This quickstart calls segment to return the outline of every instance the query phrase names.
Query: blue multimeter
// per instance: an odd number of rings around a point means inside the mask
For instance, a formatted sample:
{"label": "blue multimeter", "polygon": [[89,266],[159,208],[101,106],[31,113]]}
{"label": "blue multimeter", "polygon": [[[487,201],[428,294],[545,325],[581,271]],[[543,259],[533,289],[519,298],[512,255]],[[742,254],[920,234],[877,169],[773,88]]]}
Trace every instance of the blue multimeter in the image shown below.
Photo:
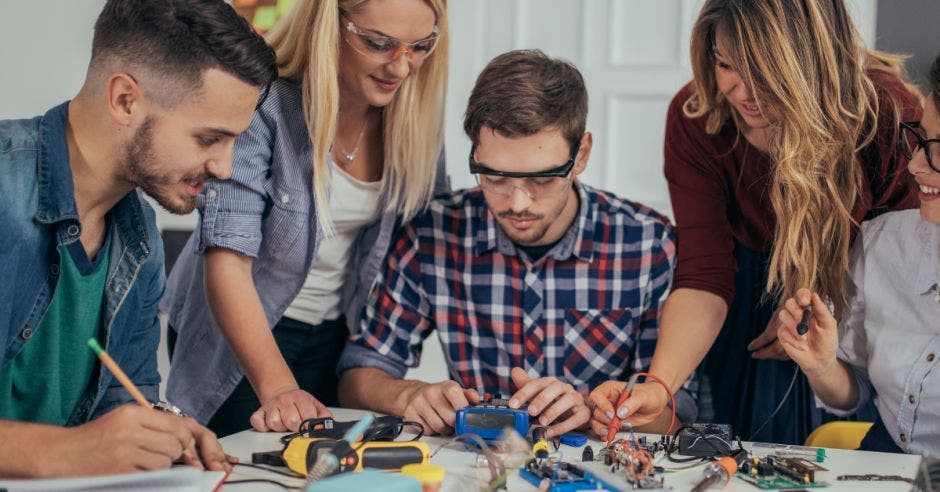
{"label": "blue multimeter", "polygon": [[509,408],[507,399],[493,398],[476,405],[466,407],[457,411],[455,421],[455,429],[456,435],[468,434],[475,434],[488,444],[491,444],[497,440],[505,428],[512,428],[522,436],[527,436],[529,425],[529,414],[525,408],[517,409]]}

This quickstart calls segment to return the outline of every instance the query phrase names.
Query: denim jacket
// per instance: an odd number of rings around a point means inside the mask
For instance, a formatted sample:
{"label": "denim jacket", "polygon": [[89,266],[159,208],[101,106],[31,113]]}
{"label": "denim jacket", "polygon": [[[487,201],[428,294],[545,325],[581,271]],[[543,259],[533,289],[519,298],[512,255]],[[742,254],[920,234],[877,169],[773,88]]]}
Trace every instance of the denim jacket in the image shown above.
{"label": "denim jacket", "polygon": [[[0,339],[4,342],[0,355],[0,368],[10,363],[29,341],[49,307],[57,281],[61,254],[67,254],[68,245],[80,239],[81,229],[75,199],[65,131],[68,109],[66,102],[33,119],[0,121],[0,222],[4,233],[0,237],[0,267],[5,281],[0,284]],[[111,247],[103,303],[102,327],[99,336],[109,353],[148,398],[156,402],[159,382],[156,353],[160,333],[156,309],[165,287],[163,247],[156,228],[154,212],[136,190],[124,197],[111,211]],[[77,425],[97,417],[120,404],[133,400],[116,379],[97,365],[90,382],[66,425]],[[74,350],[91,350],[83,345]]]}
{"label": "denim jacket", "polygon": [[[167,398],[198,421],[206,424],[244,376],[239,362],[225,341],[207,304],[203,285],[204,265],[202,255],[206,248],[220,247],[254,258],[252,273],[255,286],[270,327],[274,326],[300,291],[312,266],[322,237],[313,196],[312,155],[302,108],[301,86],[280,78],[271,86],[268,96],[255,114],[248,130],[236,140],[231,180],[209,182],[199,198],[200,223],[179,256],[169,277],[167,291],[161,306],[178,335],[167,384]],[[343,289],[341,306],[351,330],[359,330],[356,323],[388,250],[397,222],[396,213],[386,211],[379,220],[363,228],[354,244],[350,264],[352,268]],[[438,162],[435,191],[443,191],[448,188],[442,152]],[[379,205],[385,210],[388,203],[387,194]]]}

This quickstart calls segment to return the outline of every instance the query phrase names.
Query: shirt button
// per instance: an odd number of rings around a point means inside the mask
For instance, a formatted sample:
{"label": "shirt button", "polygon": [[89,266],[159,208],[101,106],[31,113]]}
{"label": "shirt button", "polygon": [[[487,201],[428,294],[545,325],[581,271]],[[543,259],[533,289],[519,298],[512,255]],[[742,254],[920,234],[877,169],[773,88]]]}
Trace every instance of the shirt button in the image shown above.
{"label": "shirt button", "polygon": [[286,205],[289,201],[289,196],[288,194],[284,194],[281,198],[281,202]]}
{"label": "shirt button", "polygon": [[216,197],[217,193],[217,191],[215,190],[210,190],[208,191],[208,195],[211,199],[212,198]]}
{"label": "shirt button", "polygon": [[53,276],[58,276],[60,272],[60,268],[58,264],[51,264],[50,267],[50,274]]}
{"label": "shirt button", "polygon": [[21,337],[25,340],[26,340],[30,339],[33,333],[33,329],[29,327],[26,327],[21,333]]}
{"label": "shirt button", "polygon": [[68,236],[73,237],[78,236],[80,232],[80,227],[77,225],[72,224],[74,225],[69,225],[66,231]]}
{"label": "shirt button", "polygon": [[916,401],[916,399],[914,395],[912,394],[910,395],[909,395],[908,399],[911,404],[914,404]]}
{"label": "shirt button", "polygon": [[927,355],[926,360],[929,362],[933,362],[935,358],[935,354],[931,353]]}
{"label": "shirt button", "polygon": [[907,442],[907,438],[906,434],[902,433],[899,437],[902,442]]}

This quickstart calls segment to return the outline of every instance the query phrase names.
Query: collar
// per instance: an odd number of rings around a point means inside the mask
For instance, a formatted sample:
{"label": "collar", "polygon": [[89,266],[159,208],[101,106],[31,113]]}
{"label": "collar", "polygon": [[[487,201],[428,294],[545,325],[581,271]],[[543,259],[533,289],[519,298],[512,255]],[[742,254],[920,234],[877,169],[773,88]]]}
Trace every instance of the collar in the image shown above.
{"label": "collar", "polygon": [[[80,221],[74,196],[74,184],[70,165],[65,127],[68,115],[68,101],[51,109],[42,117],[39,128],[39,148],[37,168],[38,184],[38,210],[34,218],[41,223],[52,224],[68,220],[78,222]],[[126,195],[111,209],[113,224],[112,228],[119,236],[122,245],[126,247],[137,263],[141,264],[147,260],[153,250],[151,229],[155,229],[155,223],[145,215],[141,197],[138,190],[134,190]],[[119,252],[121,248],[112,248],[112,252]]]}
{"label": "collar", "polygon": [[74,194],[73,178],[70,166],[65,128],[68,115],[68,101],[49,110],[41,119],[39,127],[39,148],[37,168],[38,184],[38,208],[35,218],[39,222],[48,224],[68,220],[79,220]]}
{"label": "collar", "polygon": [[[597,211],[597,200],[594,191],[576,180],[574,184],[580,204],[577,216],[563,237],[547,255],[561,261],[565,260],[573,256],[578,259],[591,262],[594,254],[594,234]],[[516,256],[518,251],[515,245],[502,229],[487,205],[481,190],[476,189],[471,192],[471,205],[479,210],[471,210],[474,217],[472,223],[475,238],[474,251],[475,256],[497,249],[503,254],[509,256]]]}
{"label": "collar", "polygon": [[940,224],[935,224],[919,218],[916,230],[917,238],[923,249],[920,262],[910,264],[917,270],[910,275],[913,281],[912,286],[916,294],[921,295],[935,292],[935,289],[940,289]]}

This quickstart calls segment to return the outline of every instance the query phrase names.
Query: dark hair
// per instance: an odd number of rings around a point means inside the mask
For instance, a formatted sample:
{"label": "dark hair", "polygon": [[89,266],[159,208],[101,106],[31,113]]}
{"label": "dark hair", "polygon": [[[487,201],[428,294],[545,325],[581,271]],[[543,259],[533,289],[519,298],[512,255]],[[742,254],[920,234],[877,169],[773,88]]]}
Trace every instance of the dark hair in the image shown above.
{"label": "dark hair", "polygon": [[940,54],[938,54],[931,67],[928,77],[929,90],[932,96],[934,104],[940,109]]}
{"label": "dark hair", "polygon": [[223,0],[109,0],[96,21],[92,49],[91,66],[115,59],[127,64],[136,64],[147,67],[159,74],[176,78],[190,90],[201,87],[203,71],[218,68],[250,84],[264,88],[277,78],[276,60],[274,52],[243,18]]}
{"label": "dark hair", "polygon": [[565,61],[551,58],[538,50],[518,50],[505,53],[493,59],[484,69],[478,77],[469,99],[464,122],[464,130],[474,144],[478,143],[480,128],[486,126],[509,138],[532,135],[548,127],[558,127],[574,150],[585,131],[588,108],[588,97],[582,75],[573,65]]}

